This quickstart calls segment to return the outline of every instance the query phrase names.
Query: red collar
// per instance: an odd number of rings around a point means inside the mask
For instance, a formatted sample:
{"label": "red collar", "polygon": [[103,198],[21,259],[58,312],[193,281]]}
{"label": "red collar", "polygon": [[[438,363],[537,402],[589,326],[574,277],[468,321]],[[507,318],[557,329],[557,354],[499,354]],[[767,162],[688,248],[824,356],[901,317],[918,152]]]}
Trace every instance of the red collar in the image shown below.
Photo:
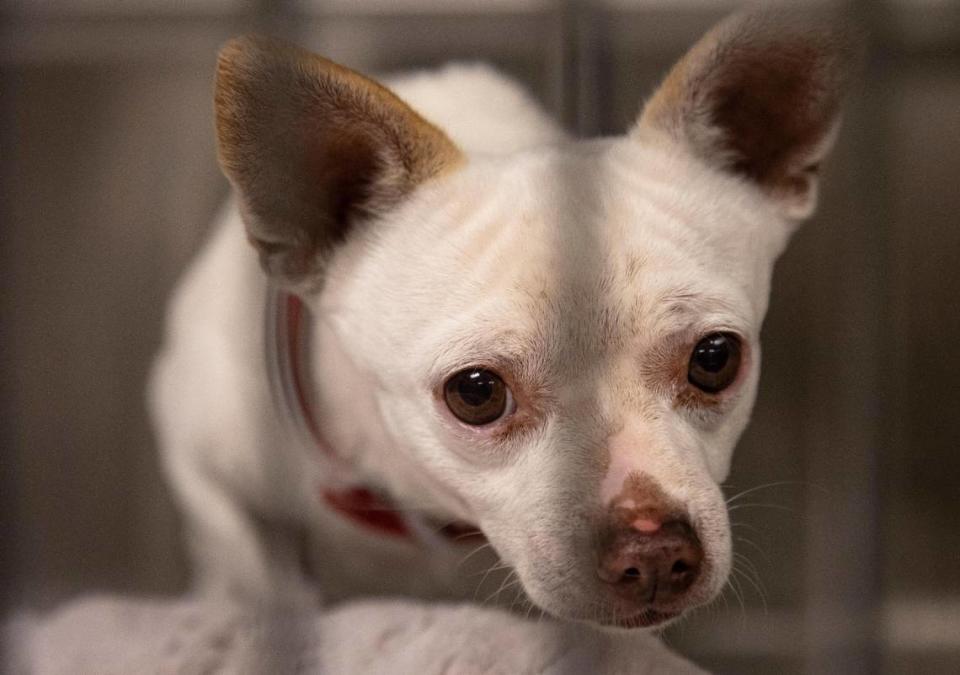
{"label": "red collar", "polygon": [[389,536],[414,540],[418,534],[429,539],[438,535],[451,540],[468,541],[483,534],[474,526],[463,522],[436,527],[412,518],[398,509],[386,495],[346,479],[352,472],[347,461],[334,453],[324,441],[310,398],[307,378],[309,353],[306,335],[308,326],[307,309],[299,297],[279,289],[270,289],[267,307],[266,339],[270,376],[275,403],[307,446],[318,451],[329,471],[335,474],[337,479],[320,488],[320,496],[327,505],[353,523],[370,531]]}

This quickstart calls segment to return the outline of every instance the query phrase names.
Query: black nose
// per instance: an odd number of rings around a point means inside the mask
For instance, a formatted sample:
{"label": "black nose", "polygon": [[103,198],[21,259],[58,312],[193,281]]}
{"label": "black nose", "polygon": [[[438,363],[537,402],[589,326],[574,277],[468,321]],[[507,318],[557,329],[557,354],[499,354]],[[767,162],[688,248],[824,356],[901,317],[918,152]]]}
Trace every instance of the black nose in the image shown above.
{"label": "black nose", "polygon": [[703,558],[703,549],[693,528],[684,520],[673,520],[651,527],[649,521],[641,528],[627,528],[615,533],[601,551],[597,575],[613,588],[618,595],[639,605],[666,603],[679,598],[687,591],[700,574]]}

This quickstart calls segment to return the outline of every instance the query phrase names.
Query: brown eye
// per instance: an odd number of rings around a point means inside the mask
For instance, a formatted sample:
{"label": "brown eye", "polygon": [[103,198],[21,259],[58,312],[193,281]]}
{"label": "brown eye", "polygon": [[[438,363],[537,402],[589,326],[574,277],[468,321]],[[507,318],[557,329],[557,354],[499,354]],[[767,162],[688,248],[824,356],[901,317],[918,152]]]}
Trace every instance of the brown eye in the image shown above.
{"label": "brown eye", "polygon": [[690,358],[688,374],[688,381],[698,388],[708,393],[717,393],[729,387],[737,377],[741,360],[741,346],[739,338],[729,333],[713,333],[702,338],[695,347]]}
{"label": "brown eye", "polygon": [[513,404],[511,392],[501,378],[494,371],[473,368],[458,372],[447,381],[444,387],[445,402],[452,413],[461,421],[472,426],[480,426],[489,424],[501,418]]}

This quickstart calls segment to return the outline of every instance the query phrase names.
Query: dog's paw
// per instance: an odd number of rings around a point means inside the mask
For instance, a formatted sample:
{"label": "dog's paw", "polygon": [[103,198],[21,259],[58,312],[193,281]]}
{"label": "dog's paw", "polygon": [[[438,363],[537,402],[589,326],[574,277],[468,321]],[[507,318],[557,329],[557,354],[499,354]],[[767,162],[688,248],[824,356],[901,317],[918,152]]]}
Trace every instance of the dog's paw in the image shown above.
{"label": "dog's paw", "polygon": [[434,605],[401,601],[350,603],[324,616],[321,622],[321,663],[329,672],[378,673],[388,669],[394,673],[507,673],[516,674],[585,672],[614,674],[625,673],[690,674],[706,672],[667,649],[658,639],[647,633],[613,635],[600,632],[584,625],[563,623],[547,618],[533,621],[500,611],[469,605]]}

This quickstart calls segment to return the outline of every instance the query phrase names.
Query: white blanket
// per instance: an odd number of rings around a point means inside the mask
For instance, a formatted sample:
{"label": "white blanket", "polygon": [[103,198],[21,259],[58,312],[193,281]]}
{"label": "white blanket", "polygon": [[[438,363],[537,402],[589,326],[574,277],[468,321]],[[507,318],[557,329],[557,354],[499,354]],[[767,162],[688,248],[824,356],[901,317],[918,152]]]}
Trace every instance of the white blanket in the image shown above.
{"label": "white blanket", "polygon": [[309,607],[259,608],[194,599],[164,600],[95,597],[72,602],[47,616],[20,616],[5,625],[6,666],[3,670],[14,674],[61,675],[248,673],[444,674],[507,673],[700,673],[704,672],[666,649],[656,637],[635,632],[616,635],[599,632],[583,625],[565,624],[547,619],[532,621],[496,610],[469,605],[434,605],[402,600],[355,602],[325,611]]}

